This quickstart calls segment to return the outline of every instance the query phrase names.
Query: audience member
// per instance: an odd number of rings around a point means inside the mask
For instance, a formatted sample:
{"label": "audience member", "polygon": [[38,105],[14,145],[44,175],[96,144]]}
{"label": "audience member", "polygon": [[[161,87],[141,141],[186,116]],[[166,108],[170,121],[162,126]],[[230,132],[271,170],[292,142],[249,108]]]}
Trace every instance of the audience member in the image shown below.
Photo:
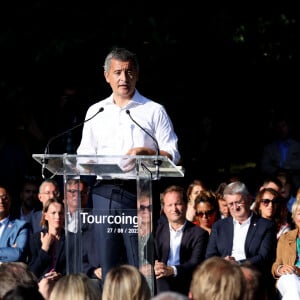
{"label": "audience member", "polygon": [[[45,179],[40,185],[39,190],[38,197],[42,205],[43,206],[45,202],[51,198],[56,197],[60,197],[60,193],[58,184],[55,180],[51,179]],[[40,232],[42,228],[41,226],[42,214],[42,209],[39,210],[33,213],[30,223],[31,223],[32,231],[33,233],[38,232]]]}
{"label": "audience member", "polygon": [[0,185],[0,262],[8,262],[21,261],[26,262],[28,253],[28,248],[29,236],[30,230],[29,225],[26,221],[13,218],[10,214],[10,212],[12,201],[11,193],[9,192],[7,187]]}
{"label": "audience member", "polygon": [[261,190],[265,188],[271,188],[276,191],[280,193],[281,190],[283,186],[281,180],[279,180],[275,175],[273,176],[268,176],[264,178],[262,183],[260,187],[259,186],[259,190]]}
{"label": "audience member", "polygon": [[192,282],[190,286],[189,297],[190,300],[219,300],[223,299],[238,300],[244,300],[246,292],[246,281],[239,265],[230,263],[230,261],[220,257],[210,257],[203,262],[198,266],[193,274]]}
{"label": "audience member", "polygon": [[[73,233],[77,233],[80,222],[79,223],[79,218],[81,209],[86,209],[88,205],[89,187],[88,183],[81,179],[76,179],[70,178],[72,179],[68,179],[66,191],[67,193],[64,198],[65,200],[65,205],[67,213],[67,225],[68,231]],[[81,225],[87,225],[86,223]]]}
{"label": "audience member", "polygon": [[187,201],[188,199],[187,206],[186,219],[191,222],[194,222],[195,220],[195,199],[200,192],[200,191],[207,190],[207,188],[203,181],[196,179],[197,180],[193,180],[189,185],[187,189]]}
{"label": "audience member", "polygon": [[256,214],[262,217],[270,220],[274,222],[277,230],[277,239],[284,233],[290,230],[291,228],[290,224],[287,221],[287,216],[288,212],[286,204],[281,198],[279,193],[271,188],[263,188],[257,193],[255,200],[253,210]]}
{"label": "audience member", "polygon": [[40,209],[40,203],[38,197],[37,198],[39,186],[36,180],[29,179],[25,179],[22,184],[20,190],[18,202],[16,200],[13,206],[13,212],[12,212],[15,217],[19,219],[24,220],[29,223],[30,223],[32,216],[32,215],[35,211]]}
{"label": "audience member", "polygon": [[[275,176],[270,176],[264,177],[262,182],[260,186],[259,187],[258,191],[259,191],[265,188],[271,188],[279,193],[281,193],[280,192],[282,188],[282,182],[274,175]],[[251,205],[251,209],[253,209],[255,204],[255,202],[254,200]],[[255,201],[256,194],[254,197],[254,199]]]}
{"label": "audience member", "polygon": [[293,204],[296,200],[295,196],[297,188],[294,185],[292,181],[292,179],[289,173],[285,171],[281,171],[276,173],[276,177],[279,179],[282,184],[282,187],[280,191],[281,196],[289,212],[290,213],[291,213]]}
{"label": "audience member", "polygon": [[4,295],[9,291],[13,289],[19,285],[32,287],[38,290],[38,281],[36,277],[29,269],[27,264],[22,262],[4,262],[0,264],[0,299],[3,299]]}
{"label": "audience member", "polygon": [[240,265],[242,271],[246,281],[246,295],[245,300],[275,300],[273,299],[268,299],[267,295],[267,291],[264,282],[261,271],[260,271],[255,267],[251,264],[250,264],[246,262]]}
{"label": "audience member", "polygon": [[260,165],[262,173],[266,175],[272,175],[281,170],[289,173],[292,177],[292,181],[295,186],[300,186],[300,143],[293,135],[293,126],[291,118],[285,115],[285,113],[281,113],[276,118],[274,122],[274,127],[275,135],[273,140],[268,144],[264,145],[263,152],[261,158]]}
{"label": "audience member", "polygon": [[[84,179],[68,178],[66,185],[65,208],[67,212],[68,243],[67,248],[69,264],[69,273],[77,273],[78,271],[86,273],[91,278],[96,280],[100,287],[102,286],[102,271],[97,253],[94,252],[95,247],[94,243],[99,242],[94,240],[93,224],[89,224],[88,222],[83,222],[83,218],[81,216],[81,212],[87,213],[91,213],[92,209],[88,207],[89,189],[89,185]],[[80,250],[82,250],[82,258],[79,257]]]}
{"label": "audience member", "polygon": [[139,241],[139,268],[140,272],[144,275],[152,292],[155,288],[154,275],[154,271],[153,267],[154,263],[154,242],[152,230],[152,206],[150,197],[147,191],[146,193],[141,193],[138,199],[137,203],[138,215],[138,227],[139,233],[138,231]]}
{"label": "audience member", "polygon": [[103,287],[102,300],[149,300],[151,297],[151,292],[147,282],[143,274],[134,266],[125,264],[112,268],[108,273],[105,280]]}
{"label": "audience member", "polygon": [[[55,284],[50,295],[49,300],[57,300],[61,299],[68,300],[97,300],[101,299],[101,292],[98,288],[93,282],[86,274],[80,273],[73,273],[66,275],[62,276]],[[122,295],[119,299],[126,299]]]}
{"label": "audience member", "polygon": [[168,221],[158,225],[155,235],[156,253],[156,258],[154,268],[156,279],[157,293],[165,291],[175,291],[187,295],[193,272],[197,265],[203,261],[205,257],[205,252],[209,235],[207,231],[191,222],[186,220],[186,216],[187,202],[184,193],[184,189],[179,186],[169,186],[162,194],[164,212]]}
{"label": "audience member", "polygon": [[63,202],[57,198],[51,198],[44,204],[41,224],[43,229],[39,232],[33,234],[30,239],[30,247],[29,268],[40,280],[43,276],[50,276],[55,280],[66,273],[66,263],[65,240],[65,235],[64,222],[65,218]]}
{"label": "audience member", "polygon": [[45,300],[41,293],[39,291],[37,287],[29,286],[18,285],[12,289],[5,294],[2,298],[2,300]]}
{"label": "audience member", "polygon": [[220,220],[220,212],[219,206],[214,193],[210,191],[201,191],[197,196],[195,199],[195,203],[196,217],[194,223],[204,229],[205,229],[210,235],[212,226],[219,218]]}
{"label": "audience member", "polygon": [[273,289],[272,285],[272,278],[266,270],[270,270],[275,257],[276,245],[277,241],[276,236],[276,229],[273,222],[264,218],[257,216],[250,208],[252,198],[245,184],[238,181],[228,184],[224,190],[224,197],[230,210],[231,216],[217,221],[213,224],[212,231],[210,235],[206,253],[206,259],[215,256],[220,256],[233,263],[237,264],[248,261],[259,269],[264,275],[264,279],[269,288],[268,292],[272,293]]}
{"label": "audience member", "polygon": [[276,253],[276,258],[272,266],[272,273],[274,277],[277,281],[276,286],[282,296],[281,300],[288,300],[292,299],[295,300],[300,299],[300,283],[299,279],[300,273],[300,209],[300,201],[296,201],[292,207],[292,218],[295,223],[295,229],[289,231],[282,235],[281,236],[278,241]]}
{"label": "audience member", "polygon": [[152,297],[151,296],[151,300],[188,300],[188,298],[187,296],[177,292],[171,291],[165,291],[167,292],[162,292]]}
{"label": "audience member", "polygon": [[216,198],[218,202],[219,206],[220,216],[221,219],[228,217],[230,214],[229,209],[227,205],[226,201],[223,196],[223,192],[228,183],[225,182],[221,182],[218,186],[215,192]]}

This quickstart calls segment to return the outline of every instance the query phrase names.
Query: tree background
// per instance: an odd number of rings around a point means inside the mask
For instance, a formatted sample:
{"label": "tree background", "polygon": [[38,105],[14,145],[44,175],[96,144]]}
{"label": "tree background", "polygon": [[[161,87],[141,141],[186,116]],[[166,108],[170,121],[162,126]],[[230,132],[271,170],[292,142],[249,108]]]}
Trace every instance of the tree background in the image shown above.
{"label": "tree background", "polygon": [[[298,16],[295,2],[241,1],[237,3],[182,1],[118,1],[38,1],[11,1],[1,4],[0,61],[1,69],[0,82],[3,114],[10,118],[8,122],[1,121],[2,132],[6,132],[20,123],[20,114],[31,115],[39,122],[43,122],[51,128],[57,120],[51,118],[51,100],[60,93],[63,86],[72,85],[80,90],[84,105],[77,108],[83,110],[89,105],[109,95],[110,90],[104,80],[102,67],[105,56],[113,46],[124,46],[137,53],[141,67],[141,76],[137,86],[140,92],[165,106],[170,115],[179,138],[179,145],[182,155],[182,162],[187,171],[188,178],[203,176],[214,176],[216,170],[228,173],[232,167],[258,161],[262,145],[270,138],[270,123],[275,112],[285,110],[296,118],[296,104],[299,97],[298,78],[299,61],[298,54]],[[29,151],[41,153],[50,134],[38,143],[30,144]]]}

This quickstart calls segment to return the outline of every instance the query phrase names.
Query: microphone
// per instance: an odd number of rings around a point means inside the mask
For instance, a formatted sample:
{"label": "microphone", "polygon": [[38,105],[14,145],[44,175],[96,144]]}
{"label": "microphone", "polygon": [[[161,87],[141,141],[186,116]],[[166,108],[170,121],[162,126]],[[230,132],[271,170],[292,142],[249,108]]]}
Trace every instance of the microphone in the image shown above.
{"label": "microphone", "polygon": [[58,138],[65,135],[66,134],[71,132],[77,128],[81,126],[85,123],[89,121],[95,117],[101,112],[105,110],[103,109],[105,108],[101,107],[100,108],[94,115],[87,119],[72,127],[50,138],[48,141],[44,151],[44,157],[42,160],[42,178],[45,179],[46,179],[44,173],[45,168],[48,161],[45,157],[48,153],[49,155],[49,147],[52,142]]}
{"label": "microphone", "polygon": [[[130,113],[130,110],[127,109],[126,112],[132,121],[151,138],[154,142],[156,147],[156,156],[158,156],[160,155],[160,151],[158,143],[156,139],[144,128],[137,122],[133,119]],[[158,159],[154,160],[154,164],[156,167],[156,179],[159,179],[159,166],[161,165],[162,161],[157,158]]]}

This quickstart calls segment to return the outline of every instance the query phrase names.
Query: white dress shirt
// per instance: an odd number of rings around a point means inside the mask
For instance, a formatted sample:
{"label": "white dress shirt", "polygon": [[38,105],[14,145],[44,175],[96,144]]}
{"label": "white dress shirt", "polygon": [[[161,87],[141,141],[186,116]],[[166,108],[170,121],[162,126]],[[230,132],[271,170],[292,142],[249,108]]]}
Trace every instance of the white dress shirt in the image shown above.
{"label": "white dress shirt", "polygon": [[[132,121],[126,111],[129,110],[132,118],[151,135],[158,141],[159,149],[169,153],[172,157],[175,164],[179,162],[180,156],[177,143],[178,139],[174,131],[172,123],[165,109],[162,105],[144,97],[136,90],[132,99],[125,108],[121,108],[114,103],[113,94],[107,98],[90,106],[87,112],[86,119],[92,118],[84,123],[81,142],[77,150],[77,155],[125,155],[129,149],[137,147],[147,147],[157,151],[156,142]],[[91,117],[97,113],[102,106],[105,109],[93,118]]]}

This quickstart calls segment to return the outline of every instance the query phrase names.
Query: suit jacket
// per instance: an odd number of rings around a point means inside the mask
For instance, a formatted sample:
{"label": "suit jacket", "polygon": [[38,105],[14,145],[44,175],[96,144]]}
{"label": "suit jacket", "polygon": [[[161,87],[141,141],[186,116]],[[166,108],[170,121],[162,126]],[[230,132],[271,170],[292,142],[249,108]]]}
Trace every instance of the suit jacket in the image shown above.
{"label": "suit jacket", "polygon": [[[271,266],[275,258],[277,240],[276,237],[276,229],[274,223],[264,218],[262,218],[253,213],[251,219],[244,246],[246,257],[246,261],[250,261],[251,263],[262,271],[266,272],[267,269],[270,274]],[[214,256],[219,256],[224,257],[232,254],[234,229],[233,220],[232,216],[219,220],[213,224],[206,252],[206,258]]]}
{"label": "suit jacket", "polygon": [[26,262],[27,257],[28,253],[29,237],[29,225],[26,221],[12,218],[14,217],[9,216],[8,222],[5,226],[4,230],[0,239],[0,262],[10,262],[19,261]]}
{"label": "suit jacket", "polygon": [[[192,277],[193,272],[198,265],[205,259],[205,253],[209,235],[207,231],[194,224],[191,222],[187,221],[183,230],[183,234],[180,249],[180,264],[175,266],[177,270],[177,276],[164,277],[156,280],[157,290],[158,293],[169,290],[178,292],[187,295]],[[158,225],[155,236],[155,258],[162,262],[167,263],[170,251],[170,237],[169,222],[164,222]]]}
{"label": "suit jacket", "polygon": [[30,221],[32,233],[40,232],[42,229],[41,225],[40,224],[42,216],[42,210],[37,210],[39,211],[35,211],[31,216],[31,220]]}
{"label": "suit jacket", "polygon": [[[42,244],[40,237],[41,231],[35,233],[31,235],[30,240],[30,248],[29,269],[39,278],[50,271],[52,267],[52,254],[41,249]],[[60,238],[56,244],[55,255],[55,262],[54,267],[55,271],[62,274],[66,274],[66,262],[65,239],[65,234],[63,229]]]}
{"label": "suit jacket", "polygon": [[294,229],[285,233],[281,236],[280,237],[278,241],[277,248],[276,259],[272,266],[272,273],[274,277],[274,278],[278,279],[278,277],[275,273],[279,265],[287,264],[292,266],[295,265],[296,259],[296,254],[297,250],[296,240],[298,236],[298,229]]}

